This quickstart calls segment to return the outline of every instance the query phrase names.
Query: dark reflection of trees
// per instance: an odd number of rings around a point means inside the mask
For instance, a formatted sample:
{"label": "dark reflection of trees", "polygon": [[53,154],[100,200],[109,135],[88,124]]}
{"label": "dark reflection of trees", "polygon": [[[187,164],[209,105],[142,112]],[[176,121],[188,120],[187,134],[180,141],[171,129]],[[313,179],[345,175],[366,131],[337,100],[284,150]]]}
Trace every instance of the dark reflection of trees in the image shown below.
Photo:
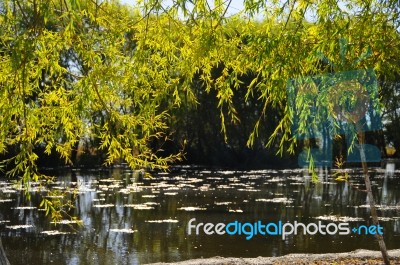
{"label": "dark reflection of trees", "polygon": [[[223,255],[228,256],[280,255],[292,252],[326,252],[326,250],[345,251],[352,250],[351,245],[361,240],[355,238],[307,236],[301,233],[284,241],[277,236],[264,237],[260,236],[249,241],[240,236],[225,236],[187,235],[186,226],[189,220],[195,217],[198,222],[226,223],[235,220],[248,222],[260,220],[266,222],[282,220],[291,222],[295,221],[307,223],[315,221],[314,217],[321,215],[334,215],[369,218],[368,209],[353,207],[366,203],[366,194],[344,183],[328,183],[333,179],[329,178],[323,182],[314,184],[307,178],[295,181],[290,178],[293,174],[272,173],[254,177],[235,175],[229,175],[221,179],[207,180],[207,176],[221,176],[215,173],[203,174],[201,182],[190,182],[191,178],[167,178],[148,180],[143,180],[145,188],[141,192],[125,194],[119,192],[119,188],[99,192],[97,180],[111,177],[121,180],[121,187],[129,185],[134,177],[133,173],[121,171],[117,173],[103,172],[101,178],[98,174],[78,172],[74,175],[68,176],[62,180],[77,182],[77,187],[80,192],[75,204],[75,215],[84,221],[84,227],[77,227],[77,233],[72,235],[48,236],[36,234],[35,230],[6,230],[4,224],[0,224],[6,250],[13,257],[12,264],[26,264],[27,259],[33,265],[53,262],[55,264],[137,264],[161,261],[173,261],[205,256]],[[25,205],[29,203],[38,204],[40,198],[33,196],[30,203],[17,194],[0,194],[1,199],[10,198],[16,199],[11,203],[0,203],[0,217],[4,220],[10,219],[15,224],[33,223],[38,231],[54,229],[65,231],[72,231],[67,225],[55,226],[49,224],[43,213],[36,210],[10,210],[10,207]],[[378,178],[374,190],[380,204],[395,205],[400,202],[399,184],[396,178]],[[384,223],[386,229],[394,234],[387,234],[390,248],[399,247],[396,239],[400,229],[399,219]],[[151,201],[158,203],[153,210],[138,210],[121,206],[127,204],[138,204]],[[256,199],[271,199],[276,197],[283,197],[293,199],[293,203],[279,203],[256,201]],[[209,211],[188,212],[176,210],[184,206],[195,206],[206,207]],[[145,220],[159,220],[168,218],[177,219],[180,223],[146,223]],[[112,232],[114,228],[128,228],[138,231],[132,234]],[[399,211],[384,211],[381,216],[399,216]],[[92,204],[109,204],[115,205],[110,208],[94,208]],[[363,180],[357,176],[352,176],[350,181],[355,185]],[[155,191],[159,192],[155,198],[142,198],[143,194],[151,194]],[[243,209],[244,213],[229,213],[228,208]],[[172,190],[162,189],[162,183],[171,185]],[[166,196],[164,192],[178,192],[176,196]],[[216,202],[232,202],[227,206],[214,204]],[[279,181],[269,181],[275,177],[280,177]],[[250,192],[245,189],[255,189],[259,191]],[[103,197],[104,201],[92,201]],[[230,188],[219,188],[223,185]],[[95,187],[97,191],[90,190]],[[106,185],[111,183],[100,183]]]}
{"label": "dark reflection of trees", "polygon": [[306,181],[304,185],[302,186],[299,194],[300,196],[298,200],[296,200],[300,203],[301,209],[301,215],[303,220],[308,219],[310,216],[312,201],[313,193],[314,195],[315,184],[309,181]]}

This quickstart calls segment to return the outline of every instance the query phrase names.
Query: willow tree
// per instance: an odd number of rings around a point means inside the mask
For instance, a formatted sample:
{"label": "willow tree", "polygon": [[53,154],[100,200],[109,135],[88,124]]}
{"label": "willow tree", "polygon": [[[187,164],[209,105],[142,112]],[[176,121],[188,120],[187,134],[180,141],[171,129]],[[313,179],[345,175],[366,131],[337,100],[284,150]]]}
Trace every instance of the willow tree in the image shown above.
{"label": "willow tree", "polygon": [[[247,142],[250,147],[257,137],[268,139],[268,145],[277,147],[280,153],[287,151],[293,152],[297,142],[292,133],[292,118],[287,98],[287,82],[291,79],[357,69],[374,69],[379,78],[387,78],[399,71],[399,5],[397,1],[358,0],[336,1],[329,0],[313,1],[277,1],[245,0],[242,10],[233,15],[229,11],[230,1],[198,1],[176,0],[171,3],[158,0],[136,1],[134,7],[124,6],[115,1],[66,0],[40,1],[2,0],[0,6],[0,153],[6,153],[7,175],[20,178],[27,189],[30,182],[46,178],[38,170],[36,163],[38,157],[35,147],[42,146],[47,154],[57,153],[67,163],[71,163],[71,155],[79,143],[92,138],[97,148],[106,152],[105,163],[111,164],[117,159],[124,159],[131,168],[166,168],[169,163],[181,158],[180,153],[166,157],[159,156],[148,144],[155,139],[166,140],[167,121],[173,110],[184,104],[197,104],[192,82],[199,80],[205,93],[213,90],[217,98],[222,132],[226,137],[226,124],[241,122],[233,98],[238,89],[245,89],[243,101],[256,98],[261,104],[260,117],[255,123]],[[268,107],[282,110],[282,119],[271,135],[258,135],[263,119],[268,118]],[[348,39],[348,53],[340,53],[339,39]],[[242,86],[242,77],[250,73],[254,77],[246,88]],[[357,61],[369,48],[373,53],[362,61]],[[48,209],[56,207],[51,202],[44,200],[43,206]],[[53,218],[60,218],[59,211],[53,211]],[[213,73],[216,68],[222,69],[217,77]]]}
{"label": "willow tree", "polygon": [[[133,35],[145,25],[140,16],[115,2],[97,4],[92,1],[0,1],[0,151],[6,174],[11,177],[17,177],[24,188],[28,197],[30,183],[48,181],[49,177],[40,173],[37,165],[38,155],[36,151],[38,147],[44,148],[46,155],[56,153],[67,163],[72,163],[71,156],[79,143],[91,139],[99,144],[94,147],[107,153],[104,163],[110,164],[119,159],[124,159],[132,169],[153,168],[165,169],[169,163],[181,159],[180,153],[162,158],[148,144],[156,139],[165,139],[167,112],[160,110],[159,105],[170,93],[175,81],[171,78],[165,78],[158,73],[166,64],[158,64],[152,57],[165,61],[165,57],[147,50],[133,55],[137,40]],[[60,220],[66,213],[70,204],[67,199],[49,199],[44,196],[41,205],[54,220]],[[1,250],[0,263],[7,264],[7,259]]]}
{"label": "willow tree", "polygon": [[[158,72],[163,66],[145,55],[149,50],[133,55],[133,50],[138,48],[135,40],[130,37],[141,18],[117,3],[107,3],[97,4],[91,1],[35,1],[31,2],[3,1],[1,5],[0,29],[1,33],[1,65],[0,73],[1,95],[0,152],[4,153],[13,148],[17,153],[6,161],[10,169],[7,173],[11,176],[22,176],[23,183],[40,180],[41,175],[37,172],[35,146],[43,146],[47,154],[57,152],[67,163],[71,163],[71,153],[78,143],[88,138],[98,139],[99,144],[97,148],[107,151],[106,163],[111,164],[115,159],[122,158],[133,168],[164,168],[169,163],[180,156],[160,157],[147,145],[152,139],[164,137],[163,132],[168,113],[159,109],[159,103],[170,94],[169,88],[175,84],[173,78],[165,78]],[[158,54],[150,53],[155,57],[166,58]]]}
{"label": "willow tree", "polygon": [[[326,111],[320,115],[300,119],[296,132],[292,132],[293,114],[292,107],[287,100],[287,87],[288,80],[335,73],[345,73],[349,71],[372,69],[380,80],[393,77],[399,70],[399,3],[395,1],[359,1],[355,0],[341,1],[260,1],[254,0],[244,1],[244,10],[229,18],[225,17],[231,1],[174,1],[171,6],[164,5],[162,0],[139,1],[144,15],[154,14],[156,19],[151,21],[167,34],[171,28],[162,23],[167,15],[172,24],[182,20],[186,21],[186,27],[182,28],[182,35],[187,36],[177,49],[183,63],[190,62],[190,68],[181,72],[184,79],[191,81],[196,74],[200,75],[205,91],[216,90],[219,103],[222,133],[226,134],[226,122],[240,122],[232,98],[241,83],[240,76],[249,73],[254,73],[255,77],[247,87],[244,102],[250,97],[257,97],[264,105],[259,119],[254,125],[254,131],[249,136],[248,143],[250,147],[258,135],[262,117],[270,115],[266,111],[268,106],[280,108],[284,111],[283,117],[272,135],[259,136],[269,138],[268,146],[278,143],[280,153],[286,151],[293,152],[297,142],[295,135],[305,133],[308,129],[310,120],[315,125],[325,122],[328,117],[333,118],[336,125],[340,112],[335,114],[335,101],[349,100],[352,107],[358,104],[357,94],[360,86],[349,79],[331,85],[330,90],[342,90],[347,94],[352,94],[351,99],[347,96],[338,95],[331,102],[327,101],[329,93],[323,93],[316,96],[319,103],[327,105]],[[367,190],[374,224],[378,221],[363,148],[364,135],[361,131],[363,124],[347,115],[346,119],[353,129],[349,151],[359,144]],[[385,263],[390,263],[382,236],[378,235],[379,244]],[[150,36],[149,42],[161,43],[168,34]],[[223,64],[222,74],[215,79],[212,74],[212,70]],[[303,111],[300,115],[311,114],[303,102],[297,101]],[[254,22],[255,14],[262,14],[262,23]],[[347,42],[346,53],[340,44],[343,40]],[[245,42],[239,36],[249,36]],[[370,103],[376,107],[379,104],[375,101]],[[309,151],[309,160],[313,161],[312,155]],[[313,162],[309,168],[313,171]]]}

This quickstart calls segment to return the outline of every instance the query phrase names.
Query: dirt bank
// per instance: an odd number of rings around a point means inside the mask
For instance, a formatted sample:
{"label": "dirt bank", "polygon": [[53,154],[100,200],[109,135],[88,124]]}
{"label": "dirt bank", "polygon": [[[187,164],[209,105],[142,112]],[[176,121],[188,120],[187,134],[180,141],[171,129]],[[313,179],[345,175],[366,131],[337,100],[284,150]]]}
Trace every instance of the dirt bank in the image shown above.
{"label": "dirt bank", "polygon": [[[203,259],[196,259],[172,263],[154,263],[150,265],[165,265],[169,264],[178,265],[204,265],[208,264],[213,265],[228,265],[232,264],[237,265],[273,265],[288,264],[299,265],[303,264],[328,265],[369,264],[367,265],[383,264],[380,251],[360,250],[345,253],[310,254],[291,254],[279,257],[268,257],[246,258],[231,258],[215,257]],[[400,264],[400,249],[388,251],[390,256],[392,264]]]}

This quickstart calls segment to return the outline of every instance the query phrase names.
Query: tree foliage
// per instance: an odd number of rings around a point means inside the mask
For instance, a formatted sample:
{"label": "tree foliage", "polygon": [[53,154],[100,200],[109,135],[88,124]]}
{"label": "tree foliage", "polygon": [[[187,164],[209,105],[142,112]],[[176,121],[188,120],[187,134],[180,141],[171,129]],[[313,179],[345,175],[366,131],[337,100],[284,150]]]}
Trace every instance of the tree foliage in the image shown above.
{"label": "tree foliage", "polygon": [[159,157],[149,148],[148,143],[154,138],[164,137],[163,132],[168,113],[159,109],[160,102],[169,95],[172,79],[162,78],[166,73],[159,70],[167,64],[159,64],[155,59],[166,60],[161,54],[153,53],[149,54],[149,50],[133,54],[135,49],[140,50],[136,35],[132,37],[133,31],[140,31],[140,17],[117,3],[101,3],[68,1],[36,2],[3,1],[1,8],[1,51],[2,55],[1,70],[1,152],[5,152],[13,147],[18,151],[8,162],[14,165],[9,174],[13,176],[23,174],[25,180],[36,179],[35,162],[38,158],[34,151],[35,146],[43,146],[46,153],[56,152],[69,164],[72,151],[80,141],[90,138],[98,142],[98,148],[107,151],[106,163],[110,164],[118,158],[122,158],[133,168],[152,167],[165,167],[168,162],[180,157],[174,156],[163,158]]}
{"label": "tree foliage", "polygon": [[[2,0],[0,4],[0,148],[10,176],[22,176],[23,184],[43,177],[37,170],[37,147],[43,148],[48,155],[56,153],[68,163],[73,163],[71,156],[82,142],[91,141],[95,152],[106,152],[105,163],[110,164],[123,158],[131,168],[166,168],[168,163],[181,159],[181,151],[166,157],[150,146],[153,141],[166,141],[179,124],[172,121],[186,110],[194,109],[199,103],[199,98],[213,97],[214,106],[219,112],[219,126],[225,142],[229,142],[229,128],[237,128],[248,116],[252,127],[245,126],[247,146],[251,147],[258,140],[282,152],[295,152],[296,140],[292,135],[290,110],[287,103],[286,81],[294,78],[359,69],[374,69],[380,80],[393,80],[399,70],[399,5],[397,1],[357,0],[338,1],[326,0],[268,1],[244,0],[244,9],[232,15],[229,11],[230,1],[195,1],[175,0],[170,3],[158,0],[137,1],[134,6],[123,5],[116,1],[67,0],[63,1],[34,1]],[[340,40],[347,40],[347,52],[341,52]],[[381,94],[390,98],[390,92]]]}

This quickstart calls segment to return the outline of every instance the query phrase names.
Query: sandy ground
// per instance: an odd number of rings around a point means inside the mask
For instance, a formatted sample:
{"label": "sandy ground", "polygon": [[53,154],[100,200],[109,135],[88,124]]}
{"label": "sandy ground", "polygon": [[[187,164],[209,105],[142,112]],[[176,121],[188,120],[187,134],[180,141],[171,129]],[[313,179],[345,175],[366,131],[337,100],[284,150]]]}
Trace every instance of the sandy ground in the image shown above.
{"label": "sandy ground", "polygon": [[[356,250],[356,251],[345,253],[310,254],[291,254],[279,257],[268,257],[246,258],[229,258],[217,257],[202,259],[196,259],[172,263],[154,263],[150,265],[165,265],[169,264],[178,265],[204,265],[208,264],[213,265],[228,265],[232,264],[237,265],[270,265],[291,264],[295,265],[299,264],[332,265],[363,264],[384,264],[381,257],[381,253],[378,251],[362,250]],[[400,249],[388,251],[391,258],[391,264],[400,264]]]}

